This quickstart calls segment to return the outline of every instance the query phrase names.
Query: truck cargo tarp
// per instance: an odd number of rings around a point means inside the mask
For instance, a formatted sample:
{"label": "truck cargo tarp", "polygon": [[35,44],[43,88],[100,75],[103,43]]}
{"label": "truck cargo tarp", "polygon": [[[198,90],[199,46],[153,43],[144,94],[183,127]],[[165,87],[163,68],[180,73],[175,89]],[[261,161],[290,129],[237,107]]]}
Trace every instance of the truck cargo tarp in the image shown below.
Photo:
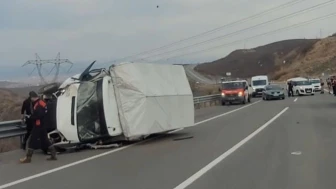
{"label": "truck cargo tarp", "polygon": [[134,137],[156,133],[192,126],[194,125],[194,112],[193,95],[184,70],[183,66],[175,65],[169,65],[142,63],[123,63],[111,69],[113,79],[116,84],[115,88],[119,109],[120,119],[123,130],[126,137]]}

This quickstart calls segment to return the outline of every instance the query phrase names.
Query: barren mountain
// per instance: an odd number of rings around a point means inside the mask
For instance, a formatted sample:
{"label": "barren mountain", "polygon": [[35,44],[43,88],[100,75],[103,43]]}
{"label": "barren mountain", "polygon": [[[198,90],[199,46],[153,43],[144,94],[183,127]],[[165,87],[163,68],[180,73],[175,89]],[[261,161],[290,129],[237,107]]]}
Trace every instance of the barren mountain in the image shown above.
{"label": "barren mountain", "polygon": [[6,121],[10,120],[19,119],[20,117],[20,115],[21,105],[24,99],[22,97],[15,93],[9,90],[5,89],[0,89],[0,121]]}
{"label": "barren mountain", "polygon": [[208,75],[220,75],[224,76],[226,72],[231,72],[233,77],[250,77],[254,75],[261,75],[268,74],[272,79],[281,80],[296,76],[318,76],[323,72],[332,73],[336,70],[334,68],[336,64],[336,36],[334,35],[323,39],[296,39],[280,41],[251,49],[241,50],[235,50],[227,56],[218,60],[208,63],[201,64],[196,67],[195,70]]}

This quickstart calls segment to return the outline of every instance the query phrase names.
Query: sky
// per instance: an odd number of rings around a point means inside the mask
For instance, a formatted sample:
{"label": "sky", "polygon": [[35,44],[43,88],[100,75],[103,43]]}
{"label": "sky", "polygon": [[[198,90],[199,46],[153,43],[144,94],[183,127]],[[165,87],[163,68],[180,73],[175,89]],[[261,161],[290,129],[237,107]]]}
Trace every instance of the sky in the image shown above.
{"label": "sky", "polygon": [[[274,1],[268,0],[157,0],[51,0],[44,1],[35,0],[2,0],[0,4],[0,79],[23,79],[36,76],[36,72],[30,75],[34,67],[33,65],[21,67],[26,61],[35,59],[35,52],[39,55],[41,59],[54,59],[59,51],[62,58],[69,59],[74,64],[70,72],[66,73],[68,65],[64,65],[60,74],[67,74],[80,73],[90,62],[97,60],[97,66],[104,67],[123,61],[167,63],[183,64],[209,62],[224,57],[234,50],[238,49],[251,48],[277,41],[288,39],[325,37],[336,32],[336,16],[297,28],[285,30],[269,35],[265,35],[247,40],[244,39],[330,14],[335,12],[336,2],[332,1],[325,6],[289,18],[283,19],[250,29],[245,29],[313,6],[331,0],[305,0],[289,7],[270,12],[270,13],[254,19],[250,19],[243,23],[224,28],[208,35],[199,37],[156,51],[126,59],[120,59],[126,57],[173,43],[251,16],[266,10],[291,1],[291,0]],[[183,47],[208,40],[218,38],[207,43],[182,49]],[[46,78],[51,68],[46,66],[42,72]],[[224,46],[207,51],[202,50],[220,45]]]}

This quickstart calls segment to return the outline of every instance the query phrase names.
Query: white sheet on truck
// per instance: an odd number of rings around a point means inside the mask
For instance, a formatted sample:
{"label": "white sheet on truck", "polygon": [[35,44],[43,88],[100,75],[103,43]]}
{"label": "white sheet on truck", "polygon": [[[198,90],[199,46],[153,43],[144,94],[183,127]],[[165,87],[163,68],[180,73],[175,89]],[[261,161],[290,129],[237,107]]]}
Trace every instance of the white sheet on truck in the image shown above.
{"label": "white sheet on truck", "polygon": [[194,112],[193,95],[183,67],[179,65],[153,64],[145,63],[125,63],[117,65],[111,70],[113,79],[117,83],[115,88],[119,109],[120,119],[123,130],[126,137],[134,137],[156,133],[192,126],[194,125]]}

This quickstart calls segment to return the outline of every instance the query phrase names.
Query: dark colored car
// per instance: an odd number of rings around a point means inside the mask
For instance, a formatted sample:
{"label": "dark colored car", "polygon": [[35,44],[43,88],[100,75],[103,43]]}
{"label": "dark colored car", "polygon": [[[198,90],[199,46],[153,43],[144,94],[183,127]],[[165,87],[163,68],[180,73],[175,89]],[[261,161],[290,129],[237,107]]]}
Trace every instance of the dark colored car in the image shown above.
{"label": "dark colored car", "polygon": [[268,85],[267,87],[266,85],[264,92],[263,90],[262,96],[263,100],[280,99],[285,99],[285,95],[284,88],[280,87],[282,86],[276,85]]}

